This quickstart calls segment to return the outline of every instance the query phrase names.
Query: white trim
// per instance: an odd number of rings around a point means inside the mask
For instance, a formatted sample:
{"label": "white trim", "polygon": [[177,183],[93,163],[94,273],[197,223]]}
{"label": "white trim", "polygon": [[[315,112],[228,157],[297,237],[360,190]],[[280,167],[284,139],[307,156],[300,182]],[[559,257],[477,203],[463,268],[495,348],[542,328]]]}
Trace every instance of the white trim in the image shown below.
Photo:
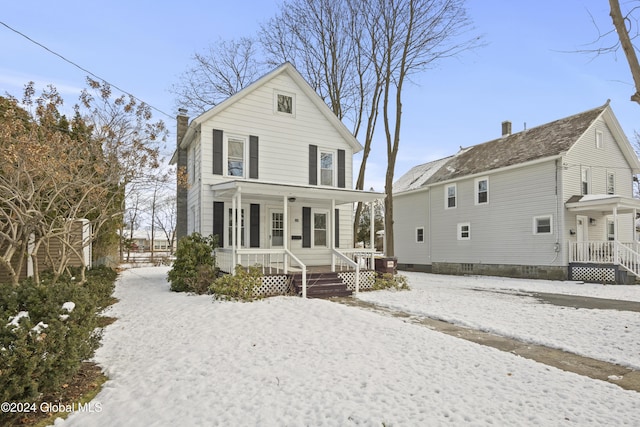
{"label": "white trim", "polygon": [[595,132],[595,141],[596,149],[603,149],[604,147],[604,133],[600,130],[596,129]]}
{"label": "white trim", "polygon": [[[445,209],[456,209],[458,200],[457,184],[455,183],[451,184],[445,185],[444,198],[444,205]],[[448,202],[449,200],[449,196],[448,192],[450,187],[453,187],[454,191],[454,204],[453,206],[449,206]]]}
{"label": "white trim", "polygon": [[[223,176],[229,177],[238,179],[247,177],[248,163],[248,142],[249,138],[247,136],[243,136],[234,134],[227,134],[225,131],[224,135],[223,148]],[[229,153],[228,146],[230,140],[242,141],[243,147],[243,158],[242,160],[243,164],[242,169],[243,167],[242,176],[234,175],[229,175],[228,165],[229,163]]]}
{"label": "white trim", "polygon": [[[489,204],[490,197],[489,192],[490,191],[489,178],[488,176],[481,176],[483,177],[479,177],[474,180],[474,201],[475,205],[485,205]],[[480,194],[478,186],[481,181],[486,181],[486,201],[484,202],[480,202],[479,199],[479,194]]]}
{"label": "white trim", "polygon": [[[334,230],[330,230],[330,213],[328,209],[320,208],[311,208],[311,222],[310,226],[311,240],[311,248],[331,248],[333,239],[331,232]],[[326,232],[325,241],[325,245],[316,245],[315,240],[315,215],[318,214],[325,215],[325,234]]]}
{"label": "white trim", "polygon": [[[471,240],[471,226],[470,222],[464,222],[462,223],[458,223],[457,226],[457,240]],[[467,227],[467,231],[465,232],[469,235],[466,237],[462,236],[463,231],[462,228],[466,226]]]}
{"label": "white trim", "polygon": [[[614,171],[606,171],[605,194],[610,195],[614,195],[616,192],[616,175]],[[609,178],[611,177],[613,178],[612,185],[612,190],[613,191],[609,192]]]}
{"label": "white trim", "polygon": [[[277,89],[274,89],[273,94],[273,110],[274,114],[286,117],[291,117],[295,118],[296,114],[296,94],[294,93]],[[280,96],[287,97],[291,98],[291,112],[280,111],[279,106],[278,97]]]}
{"label": "white trim", "polygon": [[[532,230],[534,235],[552,235],[553,233],[553,216],[551,215],[542,215],[538,216],[534,216],[533,219],[533,230]],[[541,219],[549,219],[549,232],[540,232],[539,233],[538,228],[539,225],[537,221]]]}

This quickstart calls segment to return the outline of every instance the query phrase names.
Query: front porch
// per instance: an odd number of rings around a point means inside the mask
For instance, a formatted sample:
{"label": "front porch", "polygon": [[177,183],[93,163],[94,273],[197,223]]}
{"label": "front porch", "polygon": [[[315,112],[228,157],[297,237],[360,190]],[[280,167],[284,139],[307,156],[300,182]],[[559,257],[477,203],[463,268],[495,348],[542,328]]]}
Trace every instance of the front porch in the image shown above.
{"label": "front porch", "polygon": [[[369,248],[353,248],[352,227],[353,204],[359,202],[371,202],[385,197],[380,193],[312,186],[290,185],[252,181],[236,180],[210,186],[214,194],[214,235],[218,235],[221,246],[215,250],[217,264],[222,272],[234,274],[236,266],[249,267],[258,267],[264,275],[282,287],[283,276],[289,284],[297,280],[300,285],[300,296],[307,297],[307,289],[318,282],[313,273],[328,271],[334,273],[355,292],[359,292],[361,285],[372,285],[372,275],[364,272],[374,270],[376,252],[374,247],[375,235],[371,225]],[[372,203],[370,219],[375,217]],[[247,219],[245,211],[250,211]],[[217,203],[219,213],[215,212]]]}
{"label": "front porch", "polygon": [[635,283],[636,278],[640,276],[640,248],[636,234],[636,219],[640,210],[640,201],[617,195],[599,195],[574,196],[566,202],[567,211],[575,213],[575,228],[570,228],[570,234],[576,238],[568,242],[568,254],[569,276],[570,280],[581,280],[587,282],[627,284]]}
{"label": "front porch", "polygon": [[602,241],[588,241],[586,242],[569,242],[569,279],[593,283],[628,284],[634,284],[637,277],[640,277],[640,245],[636,242]]}

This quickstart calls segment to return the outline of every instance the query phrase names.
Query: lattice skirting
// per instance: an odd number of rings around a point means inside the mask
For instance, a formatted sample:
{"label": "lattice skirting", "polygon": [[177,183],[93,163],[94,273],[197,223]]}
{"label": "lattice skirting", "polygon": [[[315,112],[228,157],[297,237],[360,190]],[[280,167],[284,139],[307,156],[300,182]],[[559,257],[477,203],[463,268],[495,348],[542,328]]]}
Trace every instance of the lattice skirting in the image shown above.
{"label": "lattice skirting", "polygon": [[617,266],[604,264],[570,264],[569,269],[569,280],[581,281],[591,283],[616,283],[621,279]]}
{"label": "lattice skirting", "polygon": [[[359,290],[369,290],[373,289],[375,278],[376,272],[372,270],[367,270],[363,271],[360,271],[360,275]],[[338,273],[338,277],[340,277],[343,281],[349,290],[355,291],[355,271],[347,271]]]}
{"label": "lattice skirting", "polygon": [[289,294],[290,284],[289,278],[285,275],[266,275],[262,277],[262,285],[253,290],[258,295],[266,297],[269,296],[281,295],[285,295]]}

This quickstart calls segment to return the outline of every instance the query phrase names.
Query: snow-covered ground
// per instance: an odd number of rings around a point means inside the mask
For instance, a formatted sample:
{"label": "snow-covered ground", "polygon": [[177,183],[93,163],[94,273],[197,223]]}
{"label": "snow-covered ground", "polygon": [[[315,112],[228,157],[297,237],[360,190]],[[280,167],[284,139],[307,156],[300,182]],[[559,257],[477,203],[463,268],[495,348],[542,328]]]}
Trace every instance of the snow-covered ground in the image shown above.
{"label": "snow-covered ground", "polygon": [[[56,426],[305,426],[570,425],[639,425],[640,393],[624,390],[614,385],[569,373],[507,353],[445,335],[412,323],[324,300],[305,300],[295,297],[277,297],[251,303],[213,302],[211,297],[171,293],[166,278],[167,267],[130,269],[122,273],[114,295],[121,300],[108,313],[120,319],[107,328],[96,358],[110,378],[93,402],[100,411],[76,413]],[[569,324],[599,342],[587,345],[588,338],[562,344],[578,353],[578,345],[638,365],[638,352],[624,343],[638,340],[640,314],[571,309],[543,305],[508,293],[478,292],[471,288],[534,290],[560,293],[564,288],[594,296],[640,300],[640,289],[512,280],[407,274],[414,291],[362,293],[361,298],[484,328],[542,342],[558,341],[576,332],[560,332]],[[615,335],[602,336],[602,318],[607,328],[628,326],[632,331],[618,335],[619,352],[608,349]],[[531,330],[518,329],[527,322]]]}

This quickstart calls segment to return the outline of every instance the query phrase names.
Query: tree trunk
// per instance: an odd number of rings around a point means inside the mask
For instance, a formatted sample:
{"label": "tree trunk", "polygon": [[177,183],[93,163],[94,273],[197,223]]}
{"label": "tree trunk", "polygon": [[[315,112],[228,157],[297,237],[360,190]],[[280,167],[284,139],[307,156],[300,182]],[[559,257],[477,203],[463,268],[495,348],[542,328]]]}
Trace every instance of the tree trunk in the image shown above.
{"label": "tree trunk", "polygon": [[630,98],[633,102],[640,104],[640,65],[633,45],[630,39],[625,23],[626,19],[622,15],[618,0],[609,0],[611,10],[610,14],[615,28],[618,34],[619,39],[629,65],[634,82],[636,91]]}

